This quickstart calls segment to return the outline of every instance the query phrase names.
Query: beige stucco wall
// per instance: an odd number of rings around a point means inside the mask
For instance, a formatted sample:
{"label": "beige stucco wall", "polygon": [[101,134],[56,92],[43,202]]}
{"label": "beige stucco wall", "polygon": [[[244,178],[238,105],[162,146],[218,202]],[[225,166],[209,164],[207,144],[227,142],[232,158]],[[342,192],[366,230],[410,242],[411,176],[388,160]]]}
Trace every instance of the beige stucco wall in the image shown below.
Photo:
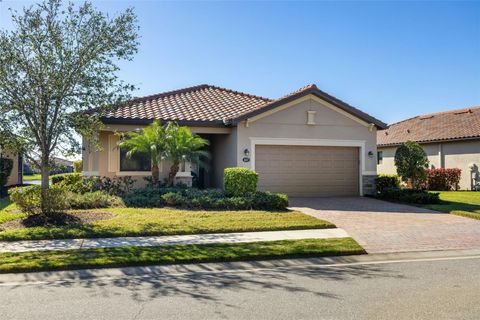
{"label": "beige stucco wall", "polygon": [[4,150],[3,151],[0,147],[0,154],[4,157],[6,157],[13,160],[13,165],[11,173],[9,177],[5,186],[17,185],[21,182],[18,175],[19,171],[18,155],[14,154],[11,152]]}
{"label": "beige stucco wall", "polygon": [[[111,178],[125,176],[131,176],[135,181],[135,187],[141,187],[146,185],[145,177],[151,176],[151,171],[120,171],[120,151],[117,145],[119,138],[114,131],[100,131],[98,136],[101,148],[101,150],[96,150],[90,147],[88,141],[83,140],[83,151],[82,155],[83,163],[83,175],[95,175],[109,177]],[[231,128],[192,127],[191,130],[196,133],[209,133],[218,134],[219,138],[214,141],[219,142],[219,148],[215,148],[216,152],[217,163],[215,172],[221,172],[221,175],[215,185],[221,188],[223,179],[223,168],[229,166],[234,166],[236,159],[232,160],[232,155],[235,156],[235,138],[235,134],[231,136],[224,133],[233,131]],[[170,169],[170,165],[167,161],[162,161],[159,166],[160,174],[160,182],[167,178]],[[177,173],[177,179],[187,178],[190,177],[190,166],[187,162],[184,172]],[[128,129],[134,129],[131,125],[124,128],[116,126],[114,130],[125,131]]]}
{"label": "beige stucco wall", "polygon": [[212,159],[213,181],[213,186],[217,188],[223,188],[223,177],[224,169],[228,167],[233,167],[237,166],[237,132],[236,128],[232,128],[231,134],[227,134],[217,135],[213,136],[212,147]]}
{"label": "beige stucco wall", "polygon": [[[333,143],[349,142],[364,144],[363,153],[359,158],[363,161],[361,171],[363,175],[376,175],[376,128],[330,105],[313,96],[308,96],[290,104],[281,110],[265,116],[257,120],[253,119],[247,123],[239,124],[238,129],[237,162],[238,166],[252,167],[254,161],[243,163],[244,151],[247,147],[251,153],[255,152],[252,147],[252,139],[263,138],[302,140],[301,144],[310,142],[305,140],[321,140]],[[315,125],[307,124],[307,111],[315,111]],[[373,152],[373,157],[368,156],[369,151]]]}
{"label": "beige stucco wall", "polygon": [[[460,185],[461,190],[471,190],[471,175],[469,165],[473,163],[480,167],[480,140],[470,140],[468,141],[459,141],[438,143],[422,144],[422,147],[425,151],[430,162],[430,167],[437,168],[458,168],[462,170]],[[396,168],[394,164],[394,158],[396,147],[379,147],[378,150],[383,152],[383,163],[377,166],[378,173],[396,173]]]}
{"label": "beige stucco wall", "polygon": [[7,186],[16,185],[20,183],[19,174],[18,176],[19,170],[18,155],[8,154],[7,153],[7,157],[13,160],[13,167],[10,175],[7,181],[6,187]]}

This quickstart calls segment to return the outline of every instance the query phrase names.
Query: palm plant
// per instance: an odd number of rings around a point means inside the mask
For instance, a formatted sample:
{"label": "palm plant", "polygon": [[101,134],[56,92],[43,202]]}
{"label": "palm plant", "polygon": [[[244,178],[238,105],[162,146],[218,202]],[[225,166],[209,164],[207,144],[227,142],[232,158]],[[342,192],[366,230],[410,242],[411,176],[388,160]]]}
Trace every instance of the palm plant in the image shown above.
{"label": "palm plant", "polygon": [[171,163],[170,170],[167,181],[168,186],[173,186],[175,177],[179,170],[181,161],[187,161],[191,163],[196,163],[200,166],[206,166],[205,160],[210,158],[210,154],[206,151],[201,149],[209,144],[208,140],[204,139],[193,133],[192,133],[188,127],[181,127],[174,123],[169,123],[165,128],[165,144],[164,153],[165,159]]}
{"label": "palm plant", "polygon": [[159,164],[162,158],[162,156],[165,150],[165,127],[161,125],[159,121],[154,121],[152,124],[138,132],[129,132],[120,134],[121,138],[118,144],[119,148],[124,148],[128,150],[126,155],[129,159],[135,154],[143,154],[149,157],[151,161],[151,169],[153,182],[157,184],[159,180]]}

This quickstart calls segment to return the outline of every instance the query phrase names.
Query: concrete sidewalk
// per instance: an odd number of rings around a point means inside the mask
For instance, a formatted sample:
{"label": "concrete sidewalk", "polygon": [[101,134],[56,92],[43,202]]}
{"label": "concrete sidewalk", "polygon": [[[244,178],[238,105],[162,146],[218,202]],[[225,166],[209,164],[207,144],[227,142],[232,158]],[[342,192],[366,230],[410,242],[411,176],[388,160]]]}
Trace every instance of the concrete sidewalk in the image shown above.
{"label": "concrete sidewalk", "polygon": [[169,236],[133,237],[103,238],[81,239],[42,240],[34,241],[0,242],[0,252],[24,252],[33,251],[56,250],[90,249],[97,248],[110,248],[132,246],[141,246],[145,247],[156,246],[219,243],[243,243],[263,241],[293,240],[306,239],[315,239],[344,238],[349,236],[343,229],[336,228],[332,229],[320,229],[281,231],[230,233],[204,234]]}

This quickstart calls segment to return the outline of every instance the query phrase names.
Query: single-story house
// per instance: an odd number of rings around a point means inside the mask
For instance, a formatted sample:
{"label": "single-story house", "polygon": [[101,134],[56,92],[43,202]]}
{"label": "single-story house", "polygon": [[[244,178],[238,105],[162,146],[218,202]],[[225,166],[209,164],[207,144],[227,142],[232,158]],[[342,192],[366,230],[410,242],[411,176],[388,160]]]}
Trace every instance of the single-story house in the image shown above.
{"label": "single-story house", "polygon": [[[83,171],[85,175],[96,175],[112,177],[126,175],[136,177],[138,182],[150,174],[150,161],[140,155],[127,159],[125,152],[117,147],[118,137],[114,132],[121,131],[137,130],[157,119],[163,122],[174,121],[189,128],[210,142],[209,150],[212,156],[209,169],[197,168],[194,164],[184,163],[176,177],[177,181],[190,184],[194,175],[196,184],[200,187],[222,187],[224,167],[247,167],[259,172],[259,189],[286,193],[291,196],[355,196],[373,192],[376,173],[376,130],[385,128],[387,124],[318,89],[315,85],[309,85],[297,91],[275,100],[209,85],[200,85],[174,91],[138,98],[114,110],[100,114],[105,127],[98,133],[103,150],[95,151],[84,140]],[[160,166],[161,178],[165,178],[170,167],[164,163]]]}
{"label": "single-story house", "polygon": [[22,157],[17,154],[3,150],[0,147],[0,156],[3,157],[9,158],[13,160],[13,167],[7,182],[6,185],[7,186],[21,185],[23,182],[23,174],[22,169],[23,171],[22,161],[23,163]]}
{"label": "single-story house", "polygon": [[378,164],[377,169],[378,173],[396,173],[396,168],[394,164],[394,158],[397,146],[408,140],[418,142],[423,148],[427,155],[432,168],[458,168],[462,170],[460,184],[460,188],[464,190],[471,190],[474,176],[478,171],[480,164],[480,106],[417,116],[391,125],[386,129],[377,131]]}
{"label": "single-story house", "polygon": [[59,173],[70,173],[74,171],[73,161],[70,160],[57,157],[52,157],[51,160],[56,171],[59,171]]}

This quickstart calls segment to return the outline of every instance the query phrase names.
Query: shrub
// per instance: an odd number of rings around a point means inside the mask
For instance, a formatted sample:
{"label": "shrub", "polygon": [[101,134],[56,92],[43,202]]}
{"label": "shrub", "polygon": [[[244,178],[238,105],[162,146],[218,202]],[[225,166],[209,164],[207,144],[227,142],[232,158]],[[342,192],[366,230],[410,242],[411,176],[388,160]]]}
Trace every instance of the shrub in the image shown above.
{"label": "shrub", "polygon": [[115,177],[115,178],[90,176],[92,177],[83,177],[78,173],[72,173],[68,174],[58,175],[52,177],[52,184],[60,184],[69,191],[76,193],[83,194],[88,192],[103,191],[111,195],[123,196],[131,192],[134,182],[131,176]]}
{"label": "shrub", "polygon": [[378,192],[382,192],[385,188],[399,188],[400,186],[400,178],[398,175],[394,174],[379,174],[375,180],[377,193]]}
{"label": "shrub", "polygon": [[427,176],[425,188],[429,190],[445,191],[452,190],[459,190],[459,183],[461,175],[461,169],[453,168],[439,168],[437,169],[431,169],[427,170]]}
{"label": "shrub", "polygon": [[246,168],[238,167],[233,168],[225,168],[224,173],[224,187],[227,195],[232,196],[243,196],[255,193],[257,188],[258,178],[258,174],[254,171]]}
{"label": "shrub", "polygon": [[[24,212],[28,214],[38,214],[42,213],[41,202],[41,186],[35,185],[36,186],[21,187],[13,188],[9,190],[10,199],[17,204],[18,207]],[[43,213],[51,213],[60,212],[68,208],[68,201],[66,191],[61,187],[53,185],[48,190]]]}
{"label": "shrub", "polygon": [[120,207],[124,207],[125,205],[123,201],[120,197],[108,194],[104,192],[100,191],[88,193],[83,194],[68,193],[67,197],[68,201],[68,207],[71,209],[92,209],[97,208]]}
{"label": "shrub", "polygon": [[417,142],[407,141],[399,146],[396,151],[394,161],[398,174],[404,182],[408,183],[409,187],[418,188],[425,179],[426,177],[426,170],[428,167],[429,161],[425,152],[421,146]]}
{"label": "shrub", "polygon": [[83,170],[83,162],[82,160],[78,160],[73,162],[74,172],[77,173],[81,173]]}
{"label": "shrub", "polygon": [[382,199],[401,202],[419,204],[435,204],[440,202],[439,193],[434,193],[428,192],[424,190],[412,189],[388,188],[384,188],[380,194],[377,196]]}
{"label": "shrub", "polygon": [[252,208],[260,210],[285,210],[288,206],[288,196],[284,194],[276,194],[269,192],[257,192],[252,199]]}
{"label": "shrub", "polygon": [[81,174],[77,173],[68,173],[66,174],[60,174],[51,176],[52,185],[53,184],[57,184],[62,183],[65,185],[72,185],[79,182],[82,178]]}
{"label": "shrub", "polygon": [[174,187],[170,188],[166,188],[146,187],[148,188],[138,189],[123,197],[125,204],[131,207],[162,207],[165,205],[177,207],[197,209],[207,209],[248,210],[252,209],[265,210],[285,210],[288,205],[288,196],[281,194],[275,194],[268,192],[258,192],[241,197],[227,197],[224,191],[220,189],[207,189],[203,190],[194,188],[187,189]]}
{"label": "shrub", "polygon": [[181,207],[186,205],[187,203],[187,198],[186,198],[179,192],[170,192],[163,194],[161,197],[165,202],[166,205],[171,206],[177,206]]}
{"label": "shrub", "polygon": [[148,188],[137,189],[123,197],[125,204],[130,207],[146,207],[150,208],[155,207],[163,207],[165,203],[161,196],[163,191],[161,188],[153,187],[146,187]]}

